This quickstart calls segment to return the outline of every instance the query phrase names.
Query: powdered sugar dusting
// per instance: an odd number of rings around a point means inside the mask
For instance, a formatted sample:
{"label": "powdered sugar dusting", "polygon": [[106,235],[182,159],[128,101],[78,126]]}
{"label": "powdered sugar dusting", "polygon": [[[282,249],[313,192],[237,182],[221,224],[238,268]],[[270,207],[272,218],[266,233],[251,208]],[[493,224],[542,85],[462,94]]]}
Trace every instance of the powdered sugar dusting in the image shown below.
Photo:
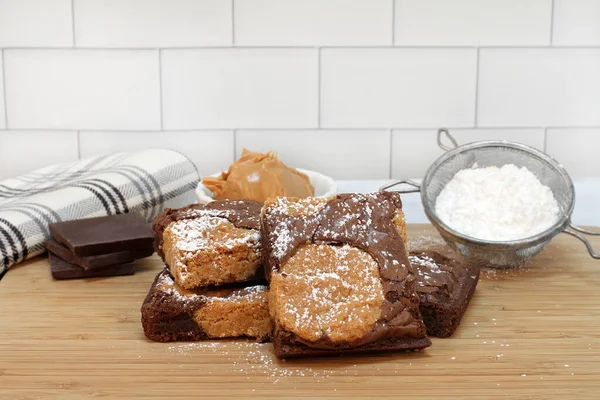
{"label": "powdered sugar dusting", "polygon": [[432,280],[431,274],[440,274],[444,272],[440,269],[438,264],[430,257],[426,255],[421,255],[417,256],[409,255],[409,260],[412,265],[426,267],[424,268],[415,268],[418,274],[422,279],[417,281],[417,284],[421,286],[425,285],[428,281]]}
{"label": "powdered sugar dusting", "polygon": [[220,288],[188,290],[183,288],[176,284],[170,275],[166,274],[162,274],[157,282],[157,286],[161,291],[180,302],[186,303],[198,300],[202,297],[210,298],[213,301],[225,301],[229,302],[250,301],[267,301],[265,294],[269,291],[266,285],[257,285],[234,289],[218,289]]}
{"label": "powdered sugar dusting", "polygon": [[[212,299],[214,301],[223,301],[229,302],[250,301],[252,302],[257,301],[264,301],[266,305],[267,299],[266,294],[268,290],[267,286],[263,285],[257,285],[253,286],[249,286],[242,289],[236,290],[230,293],[226,297],[217,296],[213,296]],[[207,295],[211,295],[211,292],[208,292]]]}
{"label": "powdered sugar dusting", "polygon": [[548,229],[560,218],[560,208],[550,188],[542,184],[536,176],[524,166],[520,168],[510,163],[501,167],[472,168],[459,171],[443,188],[436,200],[435,210],[441,220],[455,230],[469,236],[485,240],[498,241],[516,240],[533,236]]}
{"label": "powdered sugar dusting", "polygon": [[[171,224],[169,228],[178,239],[176,246],[178,250],[189,252],[195,252],[208,249],[214,249],[215,247],[231,249],[239,245],[246,245],[257,247],[260,245],[260,233],[255,230],[247,230],[247,234],[243,235],[228,235],[227,231],[232,229],[232,224],[227,220],[219,216],[214,216],[210,213],[202,213],[193,219],[182,219]],[[201,210],[204,211],[213,211],[211,210]]]}
{"label": "powdered sugar dusting", "polygon": [[300,199],[281,197],[277,197],[273,202],[269,204],[269,213],[276,215],[282,215],[298,217],[315,215],[321,212],[329,199],[312,198]]}
{"label": "powdered sugar dusting", "polygon": [[157,282],[156,286],[163,292],[169,296],[180,302],[187,302],[197,300],[200,296],[196,292],[180,288],[168,274],[163,273]]}
{"label": "powdered sugar dusting", "polygon": [[[307,217],[319,214],[325,206],[327,199],[320,199],[310,198],[299,200],[295,200],[283,197],[279,197],[267,206],[268,214],[274,217],[283,216],[291,216],[306,221]],[[275,227],[271,230],[275,238],[272,244],[272,256],[280,260],[289,248],[293,240],[290,230],[293,221],[289,219],[284,219],[279,221]]]}
{"label": "powdered sugar dusting", "polygon": [[412,263],[417,264],[428,267],[431,271],[433,273],[440,273],[442,272],[439,267],[439,266],[431,257],[424,255],[416,256],[410,255],[408,260]]}
{"label": "powdered sugar dusting", "polygon": [[432,233],[430,234],[424,234],[417,236],[413,235],[408,237],[408,246],[409,250],[414,251],[420,251],[426,249],[442,249],[446,247],[446,244],[440,236],[436,233]]}
{"label": "powdered sugar dusting", "polygon": [[378,271],[378,266],[371,256],[349,245],[338,246],[324,245],[308,245],[299,249],[297,253],[289,259],[280,272],[276,273],[272,276],[272,284],[275,318],[289,330],[308,340],[317,340],[325,336],[331,340],[349,340],[360,337],[367,332],[379,317],[384,294]]}
{"label": "powdered sugar dusting", "polygon": [[[272,343],[259,343],[243,340],[220,340],[218,341],[188,342],[174,343],[166,348],[168,357],[179,360],[183,357],[191,359],[201,357],[208,354],[217,356],[220,361],[219,367],[238,377],[245,376],[247,380],[264,377],[267,383],[275,385],[283,382],[289,377],[314,377],[316,383],[324,382],[332,376],[338,375],[357,376],[358,370],[357,365],[351,366],[329,368],[320,366],[299,365],[276,359],[272,351]],[[203,372],[204,375],[210,375],[214,372],[209,369]]]}
{"label": "powdered sugar dusting", "polygon": [[[237,248],[253,248],[258,253],[261,248],[260,231],[253,229],[237,228],[222,215],[227,215],[227,211],[215,210],[189,210],[188,213],[194,218],[178,220],[172,223],[165,229],[165,233],[170,233],[171,239],[172,254],[177,254],[177,257],[171,257],[170,265],[178,270],[178,278],[183,282],[189,279],[190,273],[188,269],[188,262],[195,259],[202,253],[214,255],[227,254]],[[219,268],[217,263],[206,263],[207,267]]]}
{"label": "powdered sugar dusting", "polygon": [[[374,209],[370,203],[385,202],[389,200],[379,198],[375,192],[365,194],[353,194],[337,204],[337,208],[326,210],[333,223],[328,227],[320,225],[319,219],[322,217],[330,199],[317,199],[313,198],[299,199],[279,197],[267,204],[265,214],[269,220],[275,221],[276,225],[271,227],[272,243],[272,256],[279,260],[284,257],[294,239],[294,228],[306,224],[312,223],[318,229],[320,234],[335,238],[338,232],[349,231],[353,236],[361,233],[368,234],[371,242],[378,243],[385,234],[371,230]],[[282,216],[286,218],[277,218]]]}
{"label": "powdered sugar dusting", "polygon": [[276,236],[272,246],[272,255],[278,259],[281,259],[292,242],[293,238],[290,234],[289,229],[285,229],[287,224],[281,222],[273,231]]}

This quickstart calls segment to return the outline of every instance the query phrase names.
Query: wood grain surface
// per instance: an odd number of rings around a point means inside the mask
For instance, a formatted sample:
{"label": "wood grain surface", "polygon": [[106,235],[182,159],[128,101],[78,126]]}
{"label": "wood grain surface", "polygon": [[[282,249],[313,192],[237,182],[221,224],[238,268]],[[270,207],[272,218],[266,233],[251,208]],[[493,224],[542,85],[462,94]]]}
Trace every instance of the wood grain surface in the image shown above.
{"label": "wood grain surface", "polygon": [[[251,341],[215,341],[195,343],[156,343],[145,339],[140,324],[140,307],[154,277],[163,266],[156,256],[139,262],[138,272],[134,276],[68,281],[52,281],[46,258],[38,258],[12,268],[0,282],[0,399],[9,399],[158,398],[409,398],[486,399],[490,398],[533,399],[600,399],[600,261],[591,259],[581,243],[565,235],[559,235],[533,263],[519,270],[484,272],[470,306],[455,337],[434,340],[431,347],[420,353],[393,353],[359,357],[344,357],[281,362],[273,357],[270,344],[258,344]],[[441,242],[429,226],[409,226],[411,247],[436,247]],[[600,236],[592,242],[600,249]]]}

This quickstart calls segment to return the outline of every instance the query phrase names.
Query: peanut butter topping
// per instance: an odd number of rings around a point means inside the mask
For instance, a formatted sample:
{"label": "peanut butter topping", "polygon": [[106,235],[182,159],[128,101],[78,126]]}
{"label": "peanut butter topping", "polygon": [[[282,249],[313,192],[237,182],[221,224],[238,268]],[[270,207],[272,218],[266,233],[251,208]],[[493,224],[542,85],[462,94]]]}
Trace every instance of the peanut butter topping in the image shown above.
{"label": "peanut butter topping", "polygon": [[403,209],[397,209],[394,214],[393,221],[394,225],[395,225],[403,241],[405,246],[408,246],[408,242],[407,238],[406,229],[405,216],[402,210]]}
{"label": "peanut butter topping", "polygon": [[287,166],[280,161],[275,153],[269,152],[264,154],[250,151],[243,149],[241,157],[232,164],[227,172],[222,172],[220,177],[203,177],[202,182],[213,194],[215,200],[230,199],[244,199],[262,201],[275,196],[309,197],[314,195],[314,189],[309,180],[308,176],[294,169]]}
{"label": "peanut butter topping", "polygon": [[256,337],[265,337],[271,329],[271,323],[269,312],[267,297],[267,291],[264,290],[250,296],[236,297],[211,297],[206,299],[206,303],[194,313],[194,319],[207,335],[218,338],[243,336]]}
{"label": "peanut butter topping", "polygon": [[381,315],[384,294],[377,263],[368,253],[347,245],[342,246],[319,244],[310,244],[302,247],[282,265],[281,270],[271,276],[270,308],[276,323],[305,340],[313,342],[325,338],[334,343],[360,340],[371,331]]}
{"label": "peanut butter topping", "polygon": [[215,216],[213,210],[194,210],[196,217],[192,219],[183,219],[170,223],[163,232],[163,238],[162,249],[165,260],[178,284],[187,289],[208,285],[216,285],[231,282],[248,280],[257,274],[261,260],[260,232],[253,229],[238,228],[226,218]]}

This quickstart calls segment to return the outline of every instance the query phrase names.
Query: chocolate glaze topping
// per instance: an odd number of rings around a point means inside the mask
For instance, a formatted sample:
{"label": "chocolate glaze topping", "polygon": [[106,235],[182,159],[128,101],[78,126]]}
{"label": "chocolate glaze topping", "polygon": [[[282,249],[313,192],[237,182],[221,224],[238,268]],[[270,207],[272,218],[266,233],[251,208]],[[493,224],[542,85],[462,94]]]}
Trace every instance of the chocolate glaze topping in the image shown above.
{"label": "chocolate glaze topping", "polygon": [[429,295],[430,301],[444,301],[444,299],[451,297],[461,290],[460,283],[464,275],[473,273],[473,268],[468,268],[459,264],[455,261],[435,251],[416,251],[409,254],[409,259],[413,267],[417,273],[417,292],[422,295]]}
{"label": "chocolate glaze topping", "polygon": [[457,271],[453,269],[451,260],[436,252],[431,252],[410,253],[409,259],[413,267],[416,271],[418,275],[417,286],[417,292],[422,293],[438,292],[449,297],[452,293],[457,280]]}

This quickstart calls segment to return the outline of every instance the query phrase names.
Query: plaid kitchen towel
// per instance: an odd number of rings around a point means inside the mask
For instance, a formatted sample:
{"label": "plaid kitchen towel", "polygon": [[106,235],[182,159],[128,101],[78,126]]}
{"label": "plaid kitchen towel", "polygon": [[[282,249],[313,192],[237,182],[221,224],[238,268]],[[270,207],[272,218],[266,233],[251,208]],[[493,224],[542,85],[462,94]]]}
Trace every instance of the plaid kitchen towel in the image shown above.
{"label": "plaid kitchen towel", "polygon": [[16,178],[0,181],[0,278],[12,265],[45,252],[45,240],[49,237],[48,225],[55,222],[129,212],[139,212],[149,221],[166,207],[179,207],[194,202],[194,190],[199,180],[196,168],[185,156],[170,150],[159,149],[132,153],[117,153],[74,162],[49,166]]}

